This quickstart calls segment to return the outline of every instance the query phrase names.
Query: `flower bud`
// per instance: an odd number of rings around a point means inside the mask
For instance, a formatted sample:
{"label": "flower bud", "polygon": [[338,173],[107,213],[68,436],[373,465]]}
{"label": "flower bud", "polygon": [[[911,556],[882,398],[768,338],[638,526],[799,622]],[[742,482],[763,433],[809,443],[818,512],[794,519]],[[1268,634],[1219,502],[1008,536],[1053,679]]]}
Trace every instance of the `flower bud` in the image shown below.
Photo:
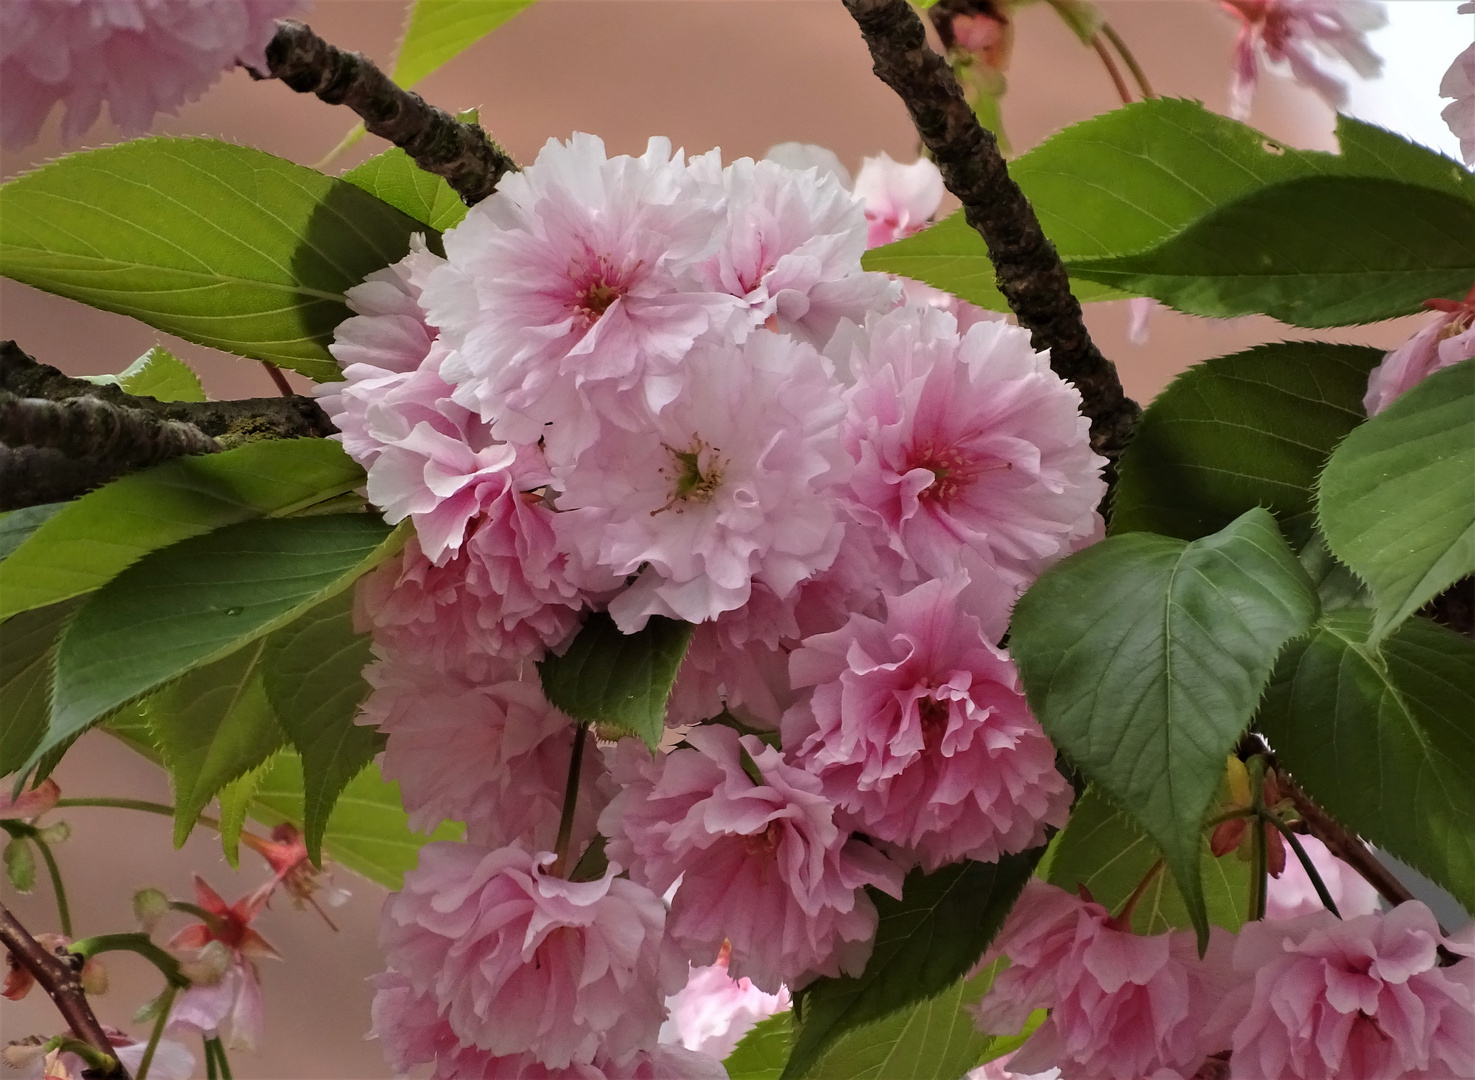
{"label": "flower bud", "polygon": [[38,839],[48,844],[56,844],[63,843],[69,840],[71,836],[70,824],[65,821],[58,821],[38,831]]}
{"label": "flower bud", "polygon": [[135,920],[146,933],[151,933],[159,921],[169,910],[169,899],[163,891],[153,886],[139,890],[134,894],[132,902]]}
{"label": "flower bud", "polygon": [[94,996],[105,993],[109,985],[109,977],[107,969],[101,961],[95,958],[89,958],[85,962],[80,973],[80,982],[85,993]]}

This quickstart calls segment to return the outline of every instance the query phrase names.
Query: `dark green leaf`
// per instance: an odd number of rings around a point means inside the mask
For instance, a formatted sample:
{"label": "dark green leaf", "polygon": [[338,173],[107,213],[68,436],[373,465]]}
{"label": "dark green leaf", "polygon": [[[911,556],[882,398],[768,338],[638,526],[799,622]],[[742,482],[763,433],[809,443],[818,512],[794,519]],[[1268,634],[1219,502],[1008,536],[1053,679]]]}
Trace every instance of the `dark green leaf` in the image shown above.
{"label": "dark green leaf", "polygon": [[1317,613],[1316,592],[1267,511],[1255,508],[1218,533],[1190,543],[1140,532],[1112,537],[1057,564],[1034,584],[1015,608],[1010,641],[1031,708],[1054,743],[1104,792],[1132,813],[1163,852],[1202,940],[1209,932],[1199,864],[1202,822],[1219,788],[1228,755],[1249,722],[1283,645],[1309,628]]}
{"label": "dark green leaf", "polygon": [[195,669],[144,701],[143,711],[173,781],[175,812],[174,844],[179,848],[188,838],[205,806],[228,784],[262,764],[283,745],[285,738],[263,684],[261,662],[265,643],[258,641],[217,661]]}
{"label": "dark green leaf", "polygon": [[353,590],[345,590],[265,640],[265,687],[287,734],[301,757],[305,783],[304,828],[305,843],[314,861],[319,861],[322,835],[335,801],[345,786],[384,747],[384,737],[376,730],[353,722],[370,689],[361,672],[372,659],[370,637],[356,633],[353,624]]}
{"label": "dark green leaf", "polygon": [[1475,362],[1467,361],[1436,373],[1399,397],[1387,409],[1350,434],[1332,456],[1321,479],[1318,497],[1319,519],[1331,552],[1370,585],[1376,600],[1375,638],[1383,636],[1454,582],[1475,571],[1475,385]]}
{"label": "dark green leaf", "polygon": [[96,590],[147,553],[227,525],[257,517],[286,515],[364,484],[363,469],[347,457],[339,443],[321,438],[253,442],[219,454],[182,457],[125,477],[63,505],[0,565],[0,617]]}
{"label": "dark green leaf", "polygon": [[264,152],[207,139],[150,137],[68,155],[0,187],[0,274],[106,310],[124,314],[197,343],[292,368],[320,381],[342,378],[327,348],[335,326],[350,315],[343,294],[370,273],[402,258],[419,223],[354,186]]}
{"label": "dark green leaf", "polygon": [[42,751],[81,731],[99,717],[196,668],[222,658],[282,626],[342,590],[398,547],[405,530],[394,532],[373,514],[349,514],[238,523],[145,556],[89,598],[65,631],[58,647],[52,713]]}
{"label": "dark green leaf", "polygon": [[1309,639],[1292,646],[1278,665],[1258,720],[1278,759],[1317,802],[1355,832],[1404,861],[1450,891],[1468,909],[1475,909],[1475,785],[1470,782],[1475,756],[1475,643],[1423,619],[1412,619],[1378,647],[1370,643],[1371,613],[1351,609],[1325,616]]}
{"label": "dark green leaf", "polygon": [[343,174],[342,179],[359,187],[437,232],[442,232],[458,224],[466,215],[467,207],[443,178],[418,168],[405,152],[397,147],[392,147]]}
{"label": "dark green leaf", "polygon": [[793,1012],[785,1011],[761,1020],[742,1038],[724,1063],[730,1080],[779,1080],[789,1055],[793,1029]]}
{"label": "dark green leaf", "polygon": [[664,731],[666,701],[693,632],[690,624],[653,615],[645,628],[631,635],[622,634],[608,614],[593,613],[562,656],[549,656],[538,664],[543,689],[549,701],[575,719],[609,725],[642,738],[654,750]]}
{"label": "dark green leaf", "polygon": [[530,5],[534,0],[415,0],[392,77],[401,86],[412,86]]}
{"label": "dark green leaf", "polygon": [[276,767],[279,754],[273,754],[255,768],[248,771],[224,786],[217,794],[220,813],[219,832],[224,857],[232,869],[239,869],[239,848],[240,836],[258,787],[267,774]]}
{"label": "dark green leaf", "polygon": [[1313,486],[1333,447],[1365,418],[1361,403],[1369,373],[1384,354],[1373,348],[1312,342],[1272,343],[1193,366],[1173,381],[1146,409],[1121,460],[1111,519],[1112,533],[1148,531],[1190,540],[1213,533],[1256,505],[1269,508],[1282,522],[1311,515]]}
{"label": "dark green leaf", "polygon": [[62,630],[79,606],[78,602],[65,602],[16,615],[0,624],[0,775],[7,775],[22,768],[32,756],[45,733],[50,712],[51,666],[55,645]]}
{"label": "dark green leaf", "polygon": [[996,933],[1033,870],[1042,850],[1038,848],[987,864],[970,861],[946,867],[928,876],[916,870],[907,876],[900,901],[871,891],[880,917],[873,952],[860,976],[853,978],[819,978],[799,993],[801,1024],[783,1076],[793,1078],[804,1076],[823,1053],[842,1035],[914,1003],[930,999],[962,977],[976,963]]}
{"label": "dark green leaf", "polygon": [[9,882],[16,891],[23,894],[29,893],[35,885],[35,861],[29,840],[22,837],[13,837],[7,844],[3,853],[3,860]]}
{"label": "dark green leaf", "polygon": [[1418,312],[1430,297],[1463,298],[1475,276],[1475,206],[1466,200],[1409,182],[1359,177],[1323,176],[1299,178],[1259,190],[1218,208],[1150,250],[1126,256],[1071,262],[1070,274],[1129,294],[1153,297],[1180,311],[1203,316],[1229,317],[1262,312],[1295,326],[1316,328],[1369,322]]}

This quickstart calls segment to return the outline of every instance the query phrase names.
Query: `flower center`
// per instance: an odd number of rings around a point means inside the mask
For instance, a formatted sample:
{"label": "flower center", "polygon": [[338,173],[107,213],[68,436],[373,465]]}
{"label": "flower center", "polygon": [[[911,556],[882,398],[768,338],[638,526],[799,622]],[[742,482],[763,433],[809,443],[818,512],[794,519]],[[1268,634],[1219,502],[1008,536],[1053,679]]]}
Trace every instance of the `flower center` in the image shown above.
{"label": "flower center", "polygon": [[1013,467],[1009,462],[984,463],[966,451],[956,446],[939,447],[929,441],[913,447],[907,470],[920,468],[930,471],[935,479],[919,493],[918,498],[923,502],[947,508],[957,496],[977,481],[984,473]]}
{"label": "flower center", "polygon": [[932,750],[939,744],[946,729],[950,714],[949,704],[932,697],[919,699],[918,706],[919,716],[924,738],[924,745],[927,750]]}
{"label": "flower center", "polygon": [[765,855],[772,854],[778,846],[782,835],[782,825],[780,819],[771,819],[765,829],[761,832],[743,836],[741,841],[745,852],[751,855]]}
{"label": "flower center", "polygon": [[572,302],[575,319],[585,330],[597,321],[613,303],[627,293],[629,284],[629,273],[614,265],[608,256],[589,253],[582,259],[576,259],[569,267],[569,278],[573,286]]}
{"label": "flower center", "polygon": [[672,483],[671,494],[666,504],[651,513],[653,517],[669,508],[680,514],[687,503],[709,503],[723,480],[723,463],[717,459],[718,448],[708,446],[703,440],[694,436],[688,450],[662,444],[672,458],[672,465],[660,470]]}

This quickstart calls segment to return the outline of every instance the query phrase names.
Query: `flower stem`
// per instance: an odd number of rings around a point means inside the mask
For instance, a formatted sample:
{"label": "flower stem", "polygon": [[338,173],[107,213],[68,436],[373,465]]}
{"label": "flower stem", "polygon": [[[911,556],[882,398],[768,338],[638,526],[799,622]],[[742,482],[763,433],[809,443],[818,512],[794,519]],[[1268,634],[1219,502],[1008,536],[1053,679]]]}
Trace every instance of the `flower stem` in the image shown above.
{"label": "flower stem", "polygon": [[1145,72],[1126,43],[1108,22],[1103,22],[1100,31],[1114,46],[1134,78],[1144,99],[1151,99],[1157,96],[1150,84]]}
{"label": "flower stem", "polygon": [[219,1080],[219,1075],[211,1040],[206,1039],[202,1039],[202,1043],[207,1072],[207,1080]]}
{"label": "flower stem", "polygon": [[152,942],[148,935],[141,932],[130,932],[98,935],[73,942],[68,948],[71,953],[89,959],[101,953],[112,951],[132,951],[153,963],[173,987],[185,987],[189,985],[188,979],[180,972],[178,961],[170,954]]}
{"label": "flower stem", "polygon": [[1136,907],[1152,883],[1165,867],[1165,860],[1159,859],[1152,865],[1123,905],[1118,914],[1111,919],[1112,927],[1131,933],[1131,921]]}
{"label": "flower stem", "polygon": [[550,871],[553,876],[564,876],[576,805],[581,764],[584,746],[587,737],[588,725],[581,723],[576,727],[555,850],[556,859]]}
{"label": "flower stem", "polygon": [[205,1041],[205,1045],[207,1056],[207,1061],[218,1065],[219,1071],[219,1080],[233,1080],[226,1051],[218,1036]]}
{"label": "flower stem", "polygon": [[1276,814],[1266,809],[1261,814],[1264,820],[1273,825],[1290,845],[1308,876],[1325,908],[1332,912],[1338,919],[1342,917],[1323,880],[1296,834],[1285,825]]}
{"label": "flower stem", "polygon": [[[66,798],[58,800],[56,808],[81,807],[93,807],[127,809],[171,817],[175,816],[175,809],[171,804],[123,798],[96,797],[92,798]],[[197,823],[218,831],[220,826],[218,820],[202,813],[197,819]]]}
{"label": "flower stem", "polygon": [[160,1004],[160,1011],[139,1064],[135,1080],[146,1080],[164,1030],[169,1018],[178,987],[171,981],[163,993]]}
{"label": "flower stem", "polygon": [[1124,105],[1131,104],[1133,100],[1131,93],[1122,75],[1099,33],[1092,38],[1092,44],[1108,73]]}
{"label": "flower stem", "polygon": [[32,837],[46,864],[53,887],[61,932],[69,940],[73,935],[73,930],[68,900],[60,870],[48,844],[38,836]]}
{"label": "flower stem", "polygon": [[[1268,850],[1263,823],[1257,820],[1253,823],[1251,839],[1253,858],[1252,875],[1250,885],[1250,918],[1258,921],[1265,917],[1268,895]],[[1258,819],[1269,812],[1264,805],[1264,781],[1267,764],[1265,757],[1257,755],[1248,759],[1247,768],[1251,783],[1252,810]]]}

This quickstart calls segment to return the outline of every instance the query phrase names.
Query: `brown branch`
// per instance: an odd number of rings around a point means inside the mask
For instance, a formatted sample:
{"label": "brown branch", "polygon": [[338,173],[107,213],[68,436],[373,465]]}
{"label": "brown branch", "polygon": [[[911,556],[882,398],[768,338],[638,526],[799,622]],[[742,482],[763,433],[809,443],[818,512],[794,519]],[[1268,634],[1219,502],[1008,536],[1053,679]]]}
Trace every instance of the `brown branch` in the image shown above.
{"label": "brown branch", "polygon": [[19,965],[27,970],[52,1000],[78,1040],[87,1044],[115,1063],[115,1067],[102,1075],[127,1080],[128,1073],[118,1060],[100,1022],[92,1011],[82,987],[80,973],[83,958],[77,956],[74,963],[48,951],[30,935],[9,910],[0,903],[0,941]]}
{"label": "brown branch", "polygon": [[1277,783],[1285,790],[1310,833],[1323,843],[1334,856],[1351,866],[1391,904],[1397,905],[1413,899],[1413,895],[1373,854],[1365,845],[1322,809],[1283,772],[1277,770]]}
{"label": "brown branch", "polygon": [[255,78],[276,77],[298,92],[314,94],[326,103],[346,105],[362,118],[366,129],[406,151],[420,168],[445,178],[467,205],[474,205],[491,194],[504,174],[517,169],[516,163],[476,124],[460,122],[443,110],[426,103],[418,94],[400,88],[370,61],[359,53],[341,50],[320,38],[307,25],[293,20],[281,20],[266,52],[268,73],[251,72]]}
{"label": "brown branch", "polygon": [[220,452],[220,444],[190,424],[157,418],[148,412],[105,402],[89,395],[60,401],[18,396],[0,389],[0,442],[12,448],[24,446],[55,449],[71,458],[110,462],[124,469],[137,469],[179,456]]}
{"label": "brown branch", "polygon": [[69,501],[124,475],[128,472],[108,462],[70,458],[57,450],[24,446],[12,448],[0,445],[0,512],[49,503]]}
{"label": "brown branch", "polygon": [[1085,328],[1080,304],[1071,293],[1066,271],[1025,196],[1009,175],[995,138],[979,124],[947,62],[928,46],[922,21],[906,0],[843,0],[859,26],[872,55],[876,74],[901,96],[922,139],[942,173],[946,186],[962,203],[966,221],[983,237],[996,272],[996,284],[1023,326],[1031,330],[1035,349],[1049,349],[1052,369],[1077,386],[1083,397],[1083,410],[1091,419],[1092,447],[1115,462],[1141,409],[1125,395],[1114,365],[1099,352]]}

